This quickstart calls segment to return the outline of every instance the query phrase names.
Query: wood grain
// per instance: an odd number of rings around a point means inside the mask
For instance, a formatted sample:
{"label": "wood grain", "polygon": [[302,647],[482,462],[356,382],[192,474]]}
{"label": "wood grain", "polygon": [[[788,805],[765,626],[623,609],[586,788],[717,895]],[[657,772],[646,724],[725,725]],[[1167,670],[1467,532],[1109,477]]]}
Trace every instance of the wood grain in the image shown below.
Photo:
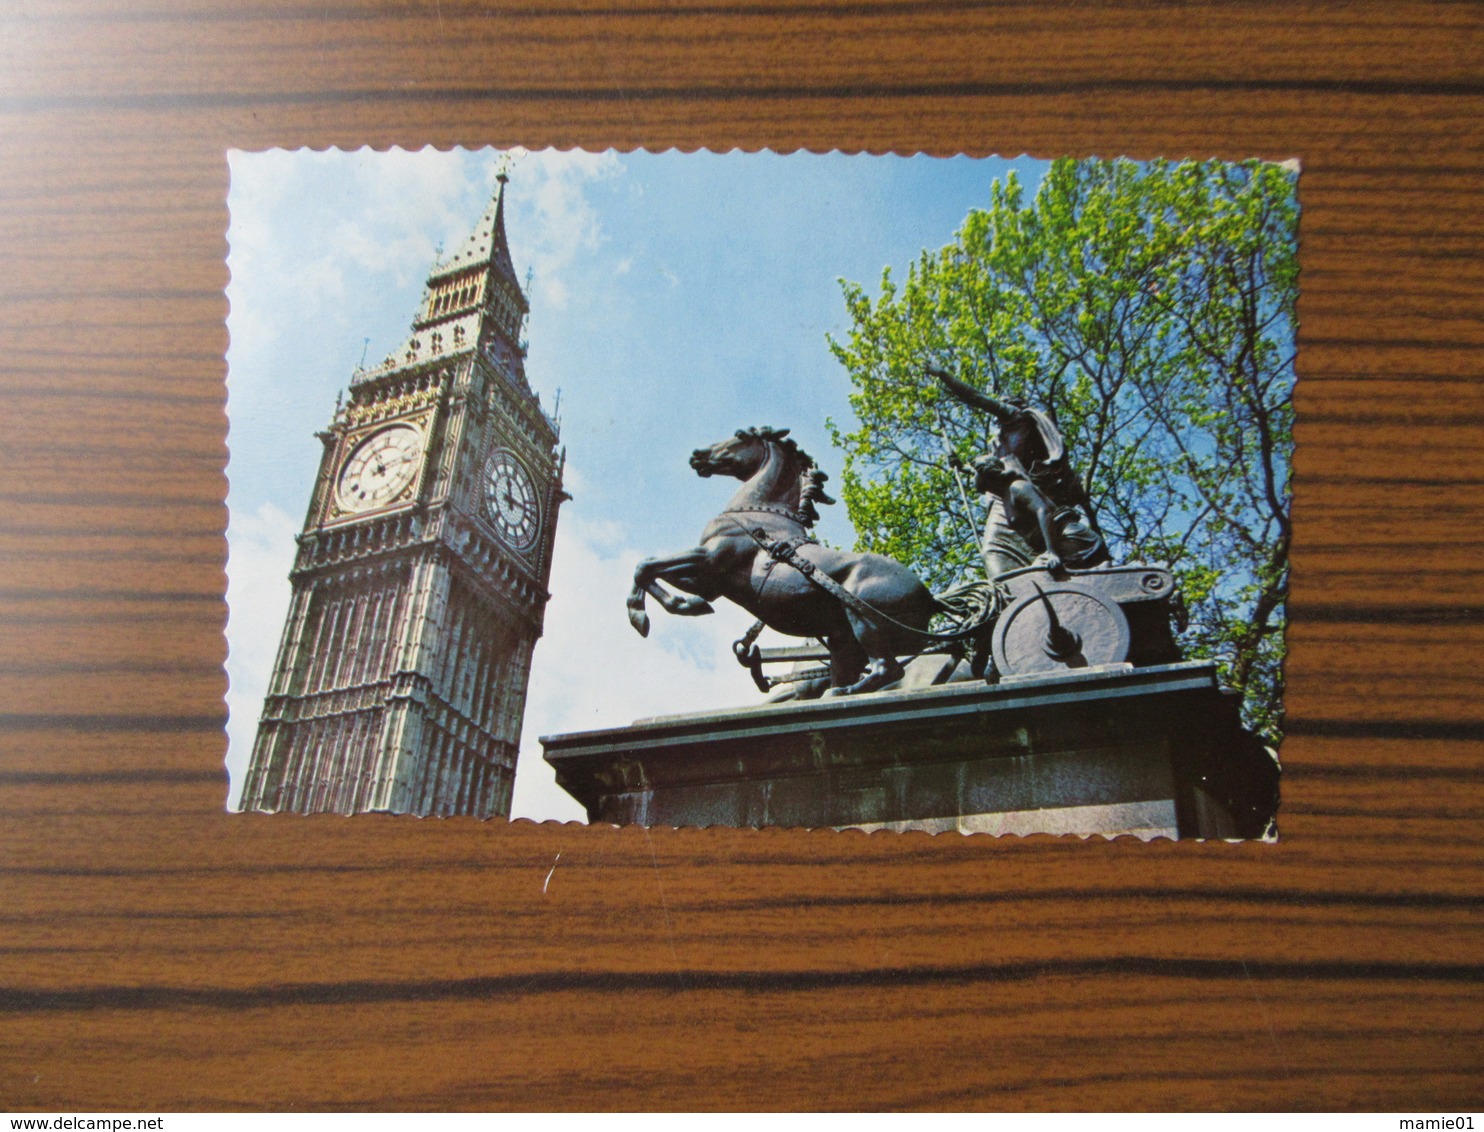
{"label": "wood grain", "polygon": [[[6,421],[0,526],[0,1107],[51,1109],[544,1107],[1479,1108],[1484,1014],[1484,696],[1484,558],[1484,9],[1468,3],[974,3],[945,0],[651,4],[396,2],[13,0],[0,9],[0,400]],[[1279,845],[1154,844],[759,831],[680,831],[408,819],[229,816],[222,813],[227,147],[529,145],[1300,158],[1303,219],[1290,710]]]}

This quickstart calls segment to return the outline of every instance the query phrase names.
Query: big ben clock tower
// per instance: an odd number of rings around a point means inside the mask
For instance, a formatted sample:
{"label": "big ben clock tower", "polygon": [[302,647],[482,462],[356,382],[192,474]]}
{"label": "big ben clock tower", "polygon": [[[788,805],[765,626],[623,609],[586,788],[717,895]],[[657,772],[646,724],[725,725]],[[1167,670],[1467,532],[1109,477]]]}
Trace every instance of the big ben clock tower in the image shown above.
{"label": "big ben clock tower", "polygon": [[355,372],[346,402],[320,437],[325,448],[291,576],[292,597],[241,798],[243,810],[350,813],[369,811],[485,817],[508,814],[532,649],[541,633],[562,476],[557,427],[526,383],[522,334],[528,307],[506,244],[503,173],[495,198],[458,253],[434,266],[406,345],[378,367]]}

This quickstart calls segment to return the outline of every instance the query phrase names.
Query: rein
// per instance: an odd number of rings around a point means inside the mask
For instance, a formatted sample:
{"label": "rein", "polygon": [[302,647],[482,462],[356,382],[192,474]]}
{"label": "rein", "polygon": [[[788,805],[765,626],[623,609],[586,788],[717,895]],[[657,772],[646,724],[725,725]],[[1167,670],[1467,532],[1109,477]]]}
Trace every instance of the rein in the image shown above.
{"label": "rein", "polygon": [[[851,610],[879,624],[884,624],[928,642],[949,643],[970,639],[983,631],[999,614],[998,602],[990,602],[981,616],[971,625],[947,633],[935,633],[902,623],[849,591],[807,559],[798,554],[799,544],[817,542],[811,538],[803,540],[770,540],[763,528],[751,529],[732,518],[730,522],[749,537],[772,558],[794,568],[812,583],[834,597]],[[749,508],[744,511],[775,510],[766,508]],[[739,509],[724,514],[742,513],[744,509]]]}

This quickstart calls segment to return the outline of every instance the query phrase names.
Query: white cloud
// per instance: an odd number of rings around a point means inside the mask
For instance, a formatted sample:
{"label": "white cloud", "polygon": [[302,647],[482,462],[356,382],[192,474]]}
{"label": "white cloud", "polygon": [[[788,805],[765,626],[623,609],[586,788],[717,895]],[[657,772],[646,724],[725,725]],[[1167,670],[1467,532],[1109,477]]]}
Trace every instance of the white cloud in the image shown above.
{"label": "white cloud", "polygon": [[592,185],[621,175],[624,166],[615,152],[594,153],[546,150],[518,162],[517,173],[525,184],[521,197],[529,214],[508,226],[519,253],[532,269],[538,298],[556,309],[565,309],[569,292],[562,273],[581,255],[599,248],[604,238],[598,215],[587,195]]}
{"label": "white cloud", "polygon": [[[303,322],[336,309],[365,276],[386,276],[400,287],[422,279],[434,257],[437,232],[460,240],[469,224],[463,199],[470,183],[464,153],[395,150],[379,153],[365,148],[351,152],[274,151],[232,154],[229,243],[233,280],[229,287],[234,350],[248,342],[256,352],[269,348],[286,314]],[[324,191],[327,170],[333,172],[334,191]]]}

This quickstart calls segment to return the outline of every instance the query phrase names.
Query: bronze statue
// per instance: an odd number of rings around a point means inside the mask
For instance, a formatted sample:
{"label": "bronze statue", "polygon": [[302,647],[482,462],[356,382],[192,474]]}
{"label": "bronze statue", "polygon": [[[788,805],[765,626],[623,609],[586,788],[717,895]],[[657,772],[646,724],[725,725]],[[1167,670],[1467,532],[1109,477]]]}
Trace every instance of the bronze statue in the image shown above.
{"label": "bronze statue", "polygon": [[[1037,491],[1055,514],[1069,510],[1077,512],[1077,522],[1102,543],[1101,531],[1087,493],[1070,462],[1060,430],[1045,412],[1019,404],[1002,402],[936,368],[928,367],[926,371],[938,380],[953,397],[966,405],[987,412],[1000,424],[994,450],[973,462],[977,490],[988,491],[976,482],[989,462],[1003,468]],[[1028,499],[1021,509],[1031,520],[1012,521],[1006,512],[1007,500],[990,491],[990,509],[981,547],[990,578],[1031,565],[1040,551],[1021,529],[1037,530],[1036,509]],[[1071,557],[1083,562],[1093,553],[1090,547]],[[1060,523],[1070,527],[1072,520],[1064,516]],[[1105,547],[1099,561],[1108,561]]]}
{"label": "bronze statue", "polygon": [[[814,504],[834,502],[823,492],[824,475],[783,429],[751,428],[691,454],[690,464],[699,476],[727,475],[744,481],[725,509],[706,526],[696,547],[676,554],[639,563],[628,603],[630,622],[642,636],[648,633],[649,619],[644,609],[646,592],[671,614],[695,616],[713,612],[710,600],[727,597],[771,628],[787,635],[823,639],[829,652],[831,692],[849,694],[873,691],[903,676],[899,657],[918,655],[935,637],[926,630],[939,605],[916,575],[895,560],[880,555],[842,551],[820,545],[808,532],[817,517]],[[661,581],[693,596],[681,596],[668,591]]]}

